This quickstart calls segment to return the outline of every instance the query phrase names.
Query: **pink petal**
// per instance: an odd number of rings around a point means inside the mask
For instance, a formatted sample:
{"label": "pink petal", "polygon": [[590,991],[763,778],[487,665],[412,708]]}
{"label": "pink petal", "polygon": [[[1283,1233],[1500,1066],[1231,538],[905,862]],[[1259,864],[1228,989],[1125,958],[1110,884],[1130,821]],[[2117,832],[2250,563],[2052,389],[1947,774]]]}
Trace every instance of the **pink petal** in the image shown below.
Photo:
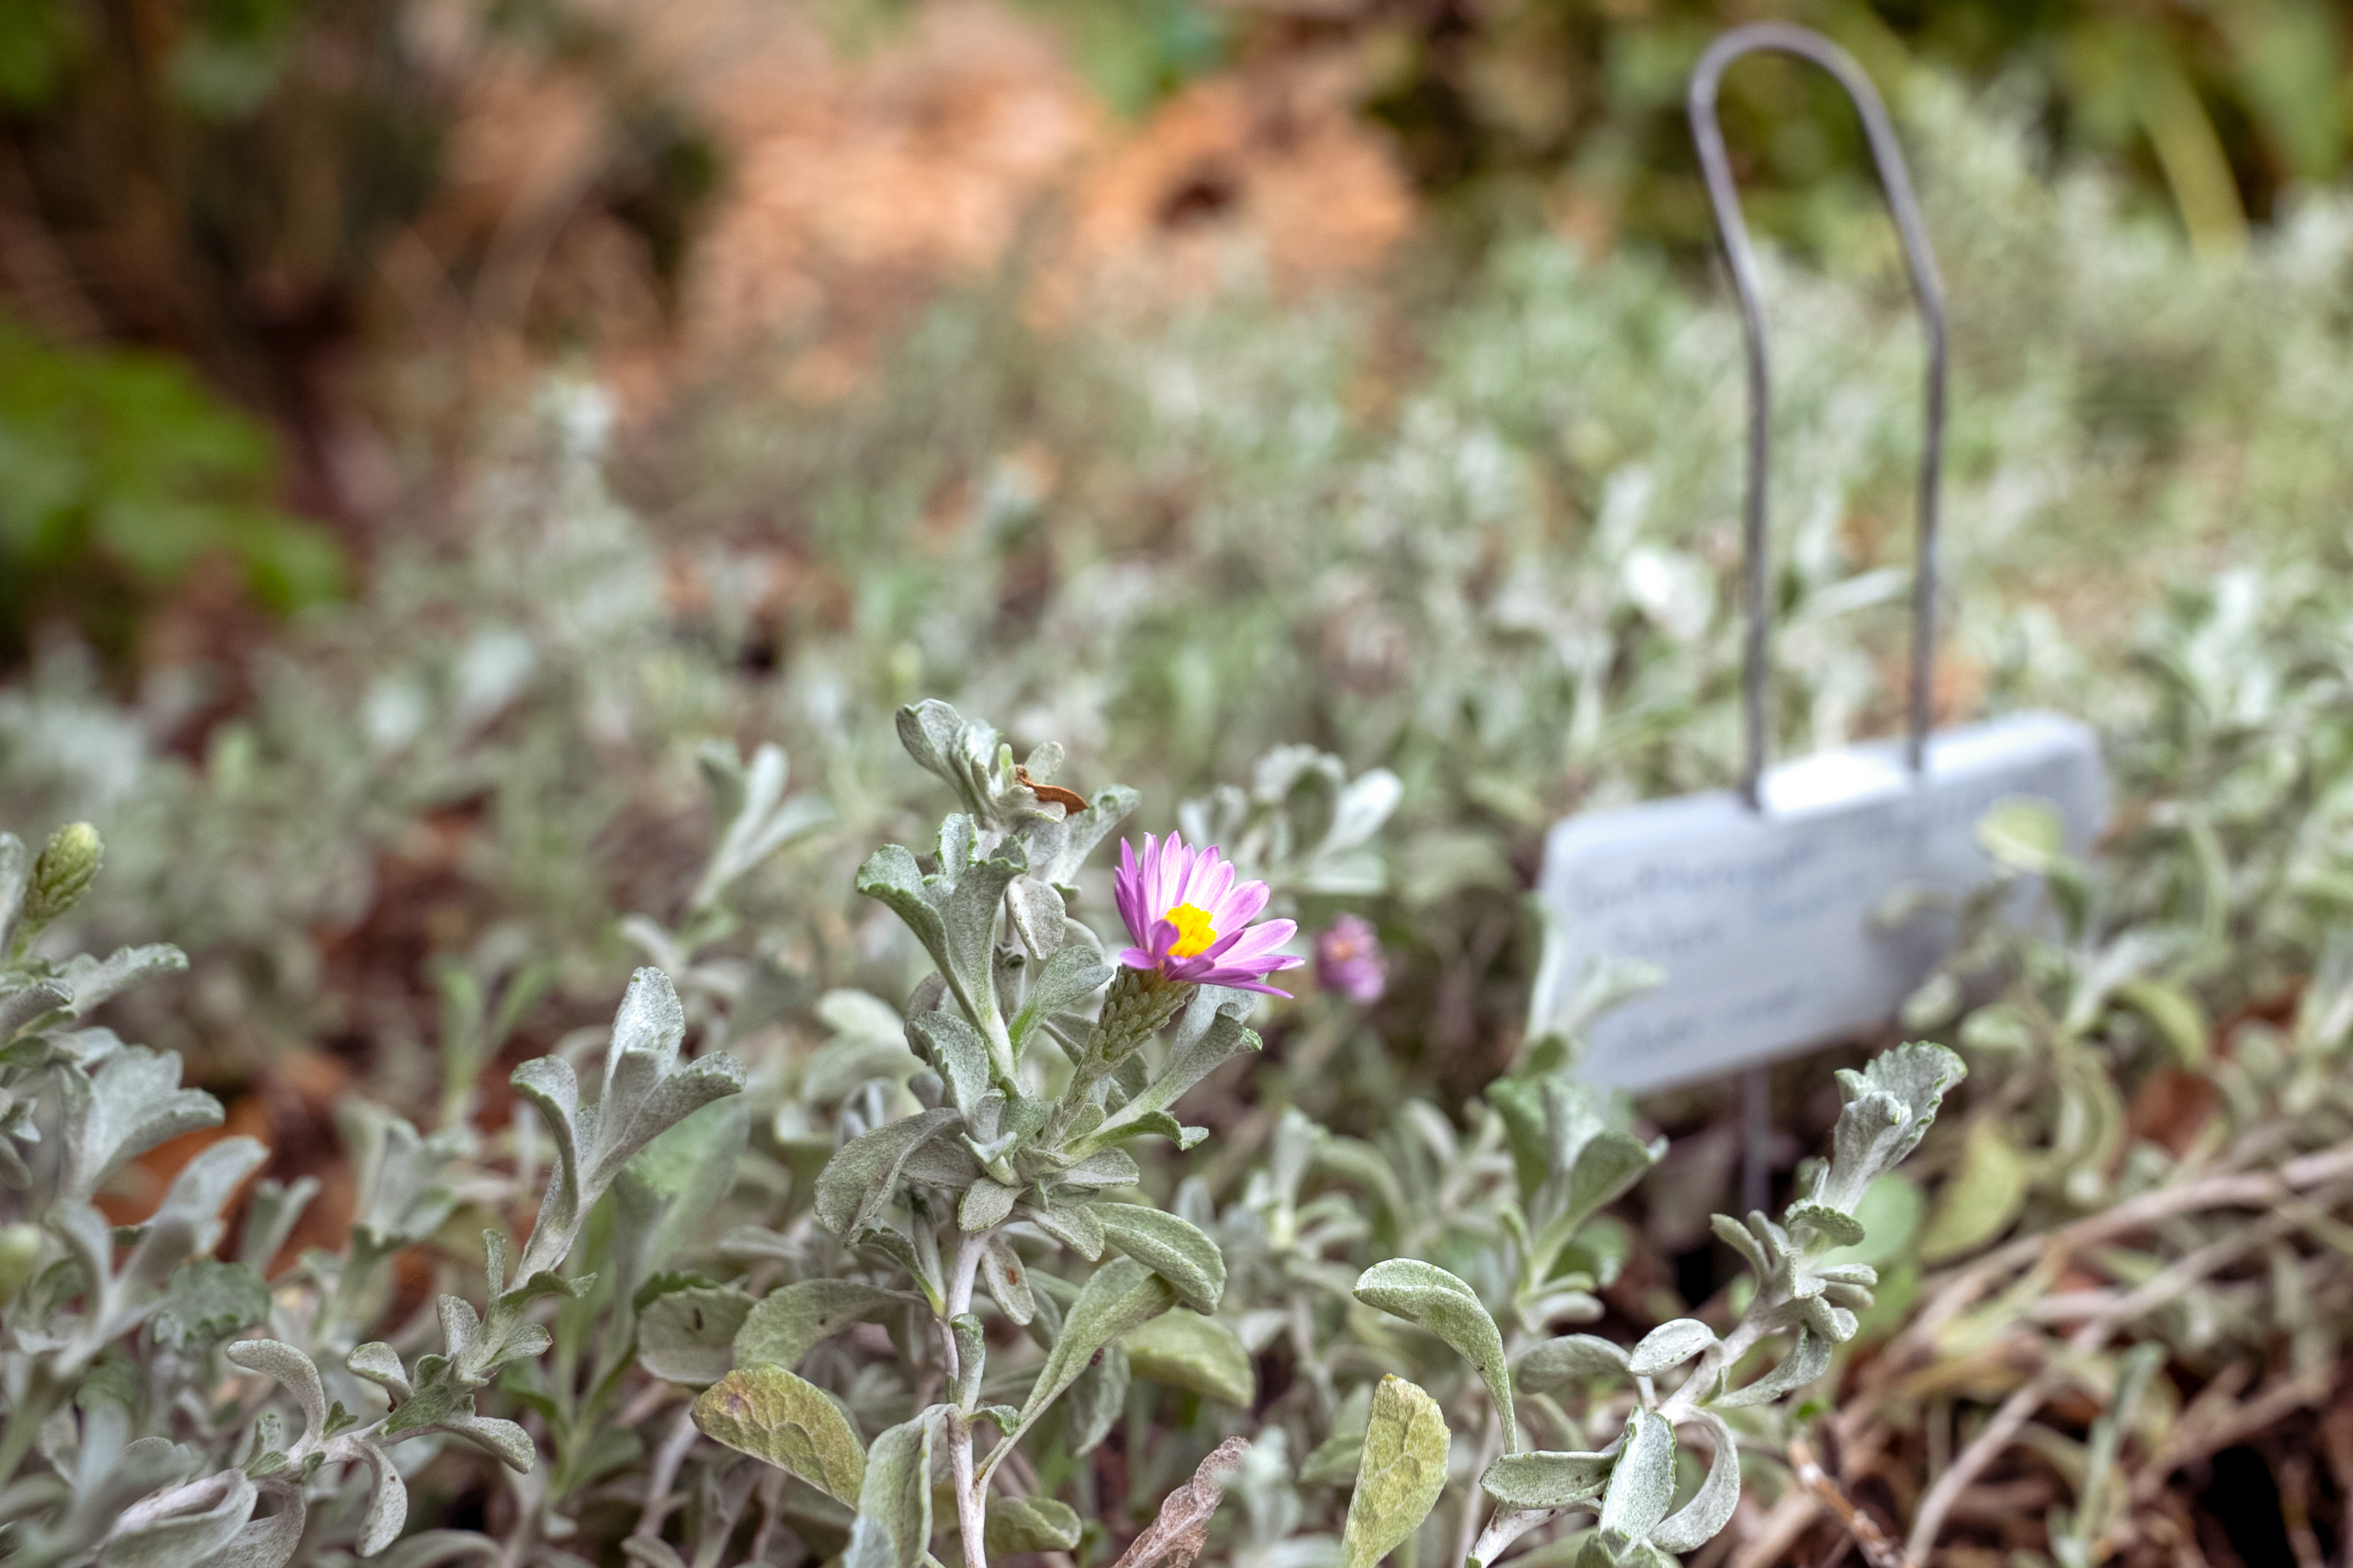
{"label": "pink petal", "polygon": [[1119,962],[1128,967],[1142,970],[1150,970],[1157,967],[1157,961],[1149,953],[1139,948],[1132,946],[1122,950],[1117,956]]}
{"label": "pink petal", "polygon": [[1243,929],[1229,943],[1221,943],[1210,955],[1227,963],[1239,963],[1256,960],[1280,948],[1296,934],[1296,922],[1287,920],[1276,920]]}
{"label": "pink petal", "polygon": [[1131,845],[1124,838],[1121,843],[1119,867],[1114,878],[1114,900],[1120,914],[1132,937],[1140,940],[1145,918],[1141,901],[1142,874]]}
{"label": "pink petal", "polygon": [[1223,893],[1214,905],[1208,906],[1213,929],[1221,933],[1239,931],[1257,917],[1269,900],[1270,890],[1264,881],[1251,880]]}

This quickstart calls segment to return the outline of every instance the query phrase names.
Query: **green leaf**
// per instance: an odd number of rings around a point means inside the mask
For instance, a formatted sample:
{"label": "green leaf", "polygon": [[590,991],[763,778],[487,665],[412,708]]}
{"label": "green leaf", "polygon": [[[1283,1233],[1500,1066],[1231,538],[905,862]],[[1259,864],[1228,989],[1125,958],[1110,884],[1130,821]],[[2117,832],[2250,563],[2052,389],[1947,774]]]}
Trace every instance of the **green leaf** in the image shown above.
{"label": "green leaf", "polygon": [[1921,1259],[1932,1265],[1960,1257],[1995,1239],[2012,1224],[2024,1205],[2031,1173],[2026,1156],[2011,1143],[2000,1119],[1985,1116],[1968,1128],[1958,1169],[1947,1182],[1920,1237]]}
{"label": "green leaf", "polygon": [[1077,1511],[1059,1500],[1042,1497],[1010,1497],[992,1496],[987,1503],[984,1543],[988,1552],[998,1555],[1049,1551],[1070,1552],[1077,1549],[1082,1530]]}
{"label": "green leaf", "polygon": [[1030,1035],[1050,1015],[1074,1005],[1110,982],[1115,971],[1082,945],[1063,946],[1032,974],[1021,1007],[1009,1027],[1017,1057]]}
{"label": "green leaf", "polygon": [[976,1235],[990,1231],[1008,1218],[1020,1189],[1001,1184],[985,1177],[976,1180],[968,1187],[958,1206],[958,1226],[968,1234]]}
{"label": "green leaf", "polygon": [[1416,1384],[1389,1374],[1384,1377],[1375,1393],[1357,1478],[1344,1527],[1343,1553],[1347,1568],[1372,1568],[1411,1536],[1433,1508],[1445,1484],[1451,1432],[1436,1401]]}
{"label": "green leaf", "polygon": [[[1058,1405],[1062,1419],[1064,1446],[1072,1456],[1084,1456],[1101,1444],[1124,1415],[1132,1379],[1131,1364],[1124,1342],[1111,1343],[1071,1384]],[[1018,1431],[1018,1411],[1012,1413]]]}
{"label": "green leaf", "polygon": [[1030,877],[1048,884],[1073,885],[1089,855],[1140,804],[1141,793],[1128,786],[1114,784],[1097,790],[1087,810],[1068,816],[1060,823],[1039,822],[1027,831]]}
{"label": "green leaf", "polygon": [[898,914],[930,953],[965,1018],[989,1041],[997,1077],[1011,1079],[1015,1065],[996,996],[994,962],[997,916],[1007,885],[1027,868],[1026,851],[1018,839],[1004,840],[997,856],[984,857],[972,818],[958,814],[944,820],[936,842],[936,873],[923,875],[913,853],[899,845],[885,846],[870,857],[857,874],[856,889],[886,904]]}
{"label": "green leaf", "polygon": [[426,1138],[406,1120],[364,1100],[348,1098],[337,1107],[335,1124],[357,1176],[358,1198],[353,1236],[366,1251],[382,1255],[423,1239],[438,1229],[456,1207],[456,1194],[442,1175],[443,1169],[465,1152],[470,1132],[450,1128]]}
{"label": "green leaf", "polygon": [[1094,1213],[1092,1205],[1052,1201],[1042,1206],[1024,1202],[1017,1212],[1089,1262],[1100,1258],[1107,1239],[1103,1223]]}
{"label": "green leaf", "polygon": [[1106,1244],[1149,1266],[1176,1289],[1180,1299],[1200,1314],[1214,1314],[1222,1299],[1227,1280],[1226,1264],[1215,1241],[1181,1217],[1147,1205],[1095,1201],[1087,1206],[1102,1225]]}
{"label": "green leaf", "polygon": [[2031,875],[2044,875],[2063,854],[2063,829],[2058,815],[2049,805],[2038,800],[2021,798],[2000,803],[1980,818],[1977,829],[1978,842],[1996,863],[2007,869]]}
{"label": "green leaf", "polygon": [[178,1495],[183,1498],[179,1510],[140,1524],[107,1542],[97,1558],[102,1568],[176,1568],[204,1561],[228,1548],[250,1518],[259,1499],[257,1487],[241,1470],[228,1470],[216,1474]]}
{"label": "green leaf", "polygon": [[707,1103],[741,1091],[746,1078],[742,1064],[722,1052],[682,1062],[684,1014],[670,978],[655,968],[638,970],[617,1014],[606,1058],[602,1094],[594,1105],[581,1105],[572,1065],[554,1055],[529,1060],[515,1070],[511,1082],[542,1113],[556,1143],[557,1169],[547,1187],[533,1233],[515,1268],[514,1285],[526,1289],[543,1273],[551,1274],[563,1262],[589,1212],[639,1149]]}
{"label": "green leaf", "polygon": [[1145,1087],[1070,1151],[1079,1155],[1117,1141],[1124,1132],[1156,1112],[1166,1112],[1186,1092],[1234,1057],[1262,1049],[1260,1036],[1244,1026],[1233,1012],[1216,1010],[1202,1031],[1189,1037],[1181,1028],[1161,1070]]}
{"label": "green leaf", "polygon": [[695,1238],[733,1184],[739,1161],[748,1144],[751,1109],[744,1097],[733,1096],[704,1106],[653,1139],[627,1163],[614,1184],[616,1206],[613,1254],[617,1285],[647,1278]]}
{"label": "green leaf", "polygon": [[264,1339],[235,1342],[225,1350],[226,1358],[236,1365],[269,1375],[294,1396],[305,1417],[304,1444],[314,1447],[322,1438],[328,1410],[322,1381],[311,1359],[297,1348],[279,1341]]}
{"label": "green leaf", "polygon": [[715,1441],[783,1468],[829,1496],[863,1509],[866,1486],[870,1479],[870,1458],[841,1410],[827,1394],[781,1366],[763,1364],[732,1370],[697,1397],[691,1410],[696,1426]]}
{"label": "green leaf", "polygon": [[1715,1441],[1715,1452],[1707,1476],[1685,1506],[1649,1531],[1650,1543],[1667,1552],[1694,1552],[1718,1534],[1729,1521],[1740,1498],[1741,1479],[1736,1442],[1732,1431],[1721,1418],[1702,1410],[1694,1418],[1708,1428]]}
{"label": "green leaf", "polygon": [[732,1345],[755,1303],[751,1297],[731,1286],[694,1287],[659,1294],[645,1308],[636,1326],[639,1364],[655,1376],[677,1384],[702,1385],[718,1382],[733,1365]]}
{"label": "green leaf", "polygon": [[908,1422],[891,1427],[879,1436],[868,1455],[863,1481],[856,1495],[856,1515],[841,1561],[842,1568],[919,1568],[927,1554],[932,1529],[930,1469],[939,1407],[935,1406]]}
{"label": "green leaf", "polygon": [[1671,1422],[1639,1406],[1629,1415],[1625,1444],[1612,1471],[1596,1527],[1603,1536],[1629,1543],[1645,1539],[1666,1515],[1675,1487],[1674,1444]]}
{"label": "green leaf", "polygon": [[911,1155],[924,1142],[962,1120],[962,1112],[944,1106],[874,1128],[843,1145],[819,1174],[816,1184],[815,1214],[819,1225],[844,1240],[852,1238],[887,1207],[893,1196],[902,1170]]}
{"label": "green leaf", "polygon": [[1498,1411],[1508,1451],[1517,1451],[1520,1441],[1515,1426],[1511,1379],[1496,1325],[1470,1287],[1450,1272],[1421,1260],[1399,1258],[1375,1265],[1359,1276],[1353,1293],[1361,1300],[1436,1334],[1469,1361],[1489,1388]]}
{"label": "green leaf", "polygon": [[1189,1310],[1178,1309],[1163,1314],[1128,1334],[1122,1342],[1134,1376],[1194,1392],[1218,1402],[1247,1411],[1255,1404],[1257,1384],[1253,1361],[1237,1333],[1221,1321]]}
{"label": "green leaf", "polygon": [[990,1236],[982,1260],[982,1274],[990,1294],[1015,1324],[1027,1326],[1037,1314],[1036,1301],[1029,1286],[1028,1268],[1008,1239],[1002,1235]]}
{"label": "green leaf", "polygon": [[1933,1043],[1914,1042],[1897,1046],[1873,1058],[1861,1073],[1843,1068],[1836,1075],[1845,1104],[1833,1131],[1833,1155],[1820,1170],[1808,1201],[1852,1215],[1871,1183],[1910,1153],[1934,1121],[1944,1093],[1966,1077],[1967,1067],[1953,1051]]}
{"label": "green leaf", "polygon": [[1132,1186],[1141,1182],[1141,1172],[1133,1156],[1117,1147],[1096,1151],[1060,1173],[1054,1179],[1062,1186],[1077,1189],[1094,1190]]}
{"label": "green leaf", "polygon": [[1788,1228],[1806,1227],[1834,1247],[1852,1247],[1861,1243],[1867,1234],[1864,1225],[1854,1216],[1820,1204],[1802,1202],[1791,1205],[1785,1218]]}
{"label": "green leaf", "polygon": [[1599,1453],[1542,1450],[1499,1456],[1482,1477],[1481,1485],[1493,1498],[1511,1508],[1535,1510],[1558,1508],[1590,1500],[1604,1490],[1616,1456]]}
{"label": "green leaf", "polygon": [[1796,1342],[1785,1359],[1767,1375],[1744,1387],[1723,1394],[1711,1402],[1717,1408],[1741,1408],[1765,1404],[1820,1377],[1830,1368],[1833,1348],[1831,1342],[1801,1329]]}
{"label": "green leaf", "polygon": [[[1064,1316],[1061,1329],[1023,1405],[1019,1431],[1026,1431],[1087,1366],[1100,1350],[1167,1310],[1176,1300],[1176,1291],[1163,1277],[1131,1257],[1112,1259],[1093,1273]],[[1016,1432],[997,1452],[1001,1452],[1018,1438]]]}
{"label": "green leaf", "polygon": [[1628,1371],[1637,1376],[1656,1376],[1702,1353],[1717,1343],[1715,1334],[1704,1323],[1693,1319],[1676,1319],[1651,1330],[1640,1342],[1628,1359]]}
{"label": "green leaf", "polygon": [[2174,983],[2161,979],[2145,978],[2122,982],[2112,994],[2119,1001],[2137,1010],[2154,1025],[2169,1046],[2179,1066],[2193,1071],[2204,1069],[2211,1058],[2211,1029],[2203,1007],[2188,991]]}
{"label": "green leaf", "polygon": [[991,1087],[990,1058],[987,1044],[970,1024],[951,1012],[934,1011],[916,1014],[907,1021],[907,1028],[916,1037],[932,1066],[941,1074],[954,1106],[968,1114],[976,1109]]}
{"label": "green leaf", "polygon": [[1611,1341],[1589,1334],[1573,1334],[1542,1342],[1523,1353],[1514,1369],[1514,1389],[1533,1393],[1549,1393],[1576,1383],[1604,1375],[1627,1375],[1629,1352]]}
{"label": "green leaf", "polygon": [[183,1132],[219,1125],[225,1113],[219,1102],[207,1092],[180,1088],[182,1062],[177,1052],[158,1052],[135,1044],[113,1052],[86,1079],[77,1068],[65,1071],[64,1169],[61,1190],[64,1202],[90,1203],[104,1182],[129,1160]]}
{"label": "green leaf", "polygon": [[153,1321],[151,1331],[158,1341],[184,1348],[209,1342],[246,1326],[267,1321],[270,1295],[261,1274],[247,1264],[199,1259],[182,1265],[168,1278],[164,1305]]}

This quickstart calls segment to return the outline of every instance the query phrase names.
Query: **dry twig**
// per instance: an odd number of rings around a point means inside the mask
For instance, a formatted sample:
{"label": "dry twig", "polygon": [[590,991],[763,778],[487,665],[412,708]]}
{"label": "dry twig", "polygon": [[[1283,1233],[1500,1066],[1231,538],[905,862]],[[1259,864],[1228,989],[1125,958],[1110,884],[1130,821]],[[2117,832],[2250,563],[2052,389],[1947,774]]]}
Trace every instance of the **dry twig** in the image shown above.
{"label": "dry twig", "polygon": [[1843,1526],[1872,1568],[1913,1568],[1912,1559],[1892,1541],[1871,1516],[1853,1503],[1838,1483],[1820,1465],[1803,1438],[1792,1437],[1787,1451],[1799,1484]]}

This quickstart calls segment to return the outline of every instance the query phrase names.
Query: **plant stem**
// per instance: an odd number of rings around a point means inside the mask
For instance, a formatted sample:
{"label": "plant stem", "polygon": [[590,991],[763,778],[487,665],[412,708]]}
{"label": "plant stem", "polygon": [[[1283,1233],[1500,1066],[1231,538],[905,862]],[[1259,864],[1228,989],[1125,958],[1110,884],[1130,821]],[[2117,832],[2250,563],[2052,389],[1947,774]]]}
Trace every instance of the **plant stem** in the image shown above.
{"label": "plant stem", "polygon": [[[969,1410],[961,1396],[948,1416],[950,1454],[965,1568],[986,1568],[984,1479],[976,1478]],[[939,1320],[951,1391],[962,1384],[962,1368],[953,1324],[955,1319],[969,1312],[978,1268],[991,1232],[960,1234],[947,1284],[945,1312]]]}
{"label": "plant stem", "polygon": [[0,1489],[6,1488],[53,1407],[57,1389],[37,1365],[24,1397],[0,1431]]}
{"label": "plant stem", "polygon": [[969,1418],[963,1410],[950,1410],[947,1418],[950,1439],[950,1452],[965,1568],[987,1568],[985,1546],[985,1502],[979,1482],[976,1481]]}

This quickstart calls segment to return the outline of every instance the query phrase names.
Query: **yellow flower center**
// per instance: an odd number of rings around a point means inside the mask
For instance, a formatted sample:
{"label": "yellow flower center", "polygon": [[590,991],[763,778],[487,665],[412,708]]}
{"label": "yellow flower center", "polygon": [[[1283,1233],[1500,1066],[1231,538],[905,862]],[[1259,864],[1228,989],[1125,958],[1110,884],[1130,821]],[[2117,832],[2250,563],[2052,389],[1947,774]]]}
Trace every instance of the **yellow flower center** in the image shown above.
{"label": "yellow flower center", "polygon": [[1209,913],[1198,907],[1188,903],[1177,905],[1162,917],[1176,928],[1178,938],[1169,950],[1171,956],[1181,958],[1196,956],[1207,951],[1218,940],[1218,933],[1211,928]]}

